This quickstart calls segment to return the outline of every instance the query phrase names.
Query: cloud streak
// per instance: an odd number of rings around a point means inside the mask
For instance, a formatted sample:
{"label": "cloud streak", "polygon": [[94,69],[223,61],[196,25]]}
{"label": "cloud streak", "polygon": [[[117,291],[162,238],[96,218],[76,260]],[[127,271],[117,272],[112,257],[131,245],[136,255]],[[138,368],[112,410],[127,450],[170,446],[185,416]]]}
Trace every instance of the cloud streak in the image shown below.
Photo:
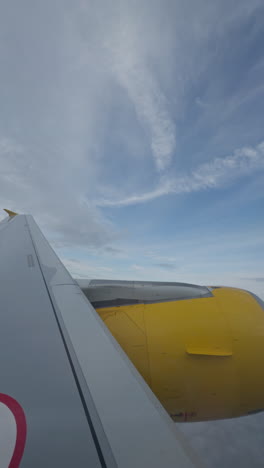
{"label": "cloud streak", "polygon": [[[99,248],[112,241],[116,237],[114,225],[101,215],[100,211],[82,197],[86,186],[81,183],[80,176],[77,182],[73,173],[74,161],[68,161],[67,155],[63,151],[58,153],[51,149],[48,155],[42,150],[29,145],[26,148],[12,139],[0,136],[0,163],[1,167],[0,184],[2,190],[1,203],[3,208],[7,208],[20,213],[29,213],[35,216],[44,232],[49,232],[48,237],[56,247],[71,245],[93,246]],[[7,215],[0,213],[0,219]],[[63,166],[63,172],[60,171]]]}
{"label": "cloud streak", "polygon": [[[166,108],[166,99],[154,78],[146,68],[143,63],[133,57],[128,58],[125,53],[118,50],[116,63],[114,69],[119,82],[125,88],[134,107],[139,120],[147,130],[150,136],[152,153],[154,158],[157,169],[161,171],[169,166],[176,146],[175,128]],[[122,57],[127,57],[123,61]]]}
{"label": "cloud streak", "polygon": [[129,20],[123,15],[121,25],[116,24],[116,30],[106,48],[108,54],[110,59],[112,72],[115,78],[122,88],[126,91],[127,95],[135,110],[139,122],[145,129],[150,139],[150,144],[156,167],[158,171],[162,171],[170,165],[176,146],[175,126],[168,109],[168,102],[155,76],[151,71],[144,53],[144,46],[139,36],[142,32],[140,27],[131,24],[131,20]]}
{"label": "cloud streak", "polygon": [[144,203],[165,195],[189,193],[203,190],[220,188],[243,176],[251,174],[255,171],[264,169],[264,142],[262,142],[255,147],[245,147],[235,150],[233,154],[224,158],[216,158],[210,162],[203,164],[189,174],[174,178],[162,177],[158,186],[153,190],[145,193],[133,195],[116,200],[101,200],[96,203],[100,206],[126,206],[140,203]]}

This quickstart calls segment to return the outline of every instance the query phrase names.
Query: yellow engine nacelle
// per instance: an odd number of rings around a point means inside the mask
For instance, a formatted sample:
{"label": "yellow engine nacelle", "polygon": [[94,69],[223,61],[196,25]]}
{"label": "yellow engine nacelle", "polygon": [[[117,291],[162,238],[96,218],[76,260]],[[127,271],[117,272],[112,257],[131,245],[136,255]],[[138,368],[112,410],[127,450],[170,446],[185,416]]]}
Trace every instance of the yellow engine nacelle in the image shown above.
{"label": "yellow engine nacelle", "polygon": [[220,287],[211,289],[213,296],[192,299],[97,308],[98,313],[114,336],[158,398],[175,421],[196,421],[234,417],[261,411],[264,407],[264,304],[259,298],[244,290]]}

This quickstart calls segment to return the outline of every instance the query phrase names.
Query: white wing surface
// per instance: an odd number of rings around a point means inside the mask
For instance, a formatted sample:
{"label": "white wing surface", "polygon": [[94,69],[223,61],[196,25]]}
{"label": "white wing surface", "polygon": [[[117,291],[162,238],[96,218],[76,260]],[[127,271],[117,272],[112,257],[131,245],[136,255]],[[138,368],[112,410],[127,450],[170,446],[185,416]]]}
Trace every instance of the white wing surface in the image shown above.
{"label": "white wing surface", "polygon": [[[175,432],[175,427],[157,400],[102,322],[90,303],[49,245],[31,216],[22,215],[12,216],[0,223],[0,307],[1,315],[0,338],[0,404],[5,405],[16,421],[16,441],[10,441],[12,466],[47,468],[120,467],[128,468],[193,467],[189,451],[180,433]],[[0,420],[0,434],[5,431],[4,419]]]}

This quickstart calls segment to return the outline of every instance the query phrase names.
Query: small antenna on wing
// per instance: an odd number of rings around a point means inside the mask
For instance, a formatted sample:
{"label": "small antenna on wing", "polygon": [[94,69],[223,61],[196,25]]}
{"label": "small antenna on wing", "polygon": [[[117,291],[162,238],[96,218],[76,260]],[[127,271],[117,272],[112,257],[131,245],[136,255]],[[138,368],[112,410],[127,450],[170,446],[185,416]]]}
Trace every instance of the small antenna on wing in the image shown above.
{"label": "small antenna on wing", "polygon": [[8,217],[13,217],[17,215],[18,213],[12,211],[7,209],[5,209],[3,210],[7,212],[6,213],[10,216]]}

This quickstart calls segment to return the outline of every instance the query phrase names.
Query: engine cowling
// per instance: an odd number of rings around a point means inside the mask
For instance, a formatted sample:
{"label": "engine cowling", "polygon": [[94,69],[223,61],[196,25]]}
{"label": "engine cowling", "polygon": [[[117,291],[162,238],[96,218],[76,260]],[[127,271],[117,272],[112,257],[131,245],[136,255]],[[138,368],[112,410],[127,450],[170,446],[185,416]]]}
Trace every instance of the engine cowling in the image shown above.
{"label": "engine cowling", "polygon": [[223,287],[205,288],[186,298],[180,297],[175,300],[174,294],[161,293],[161,282],[155,286],[159,291],[157,300],[149,299],[149,292],[142,298],[142,290],[137,294],[135,285],[132,303],[126,304],[129,298],[119,300],[119,305],[113,304],[113,284],[109,304],[106,292],[101,296],[104,300],[93,302],[100,316],[158,398],[175,421],[197,421],[235,417],[264,410],[264,303],[256,296],[244,290]]}

